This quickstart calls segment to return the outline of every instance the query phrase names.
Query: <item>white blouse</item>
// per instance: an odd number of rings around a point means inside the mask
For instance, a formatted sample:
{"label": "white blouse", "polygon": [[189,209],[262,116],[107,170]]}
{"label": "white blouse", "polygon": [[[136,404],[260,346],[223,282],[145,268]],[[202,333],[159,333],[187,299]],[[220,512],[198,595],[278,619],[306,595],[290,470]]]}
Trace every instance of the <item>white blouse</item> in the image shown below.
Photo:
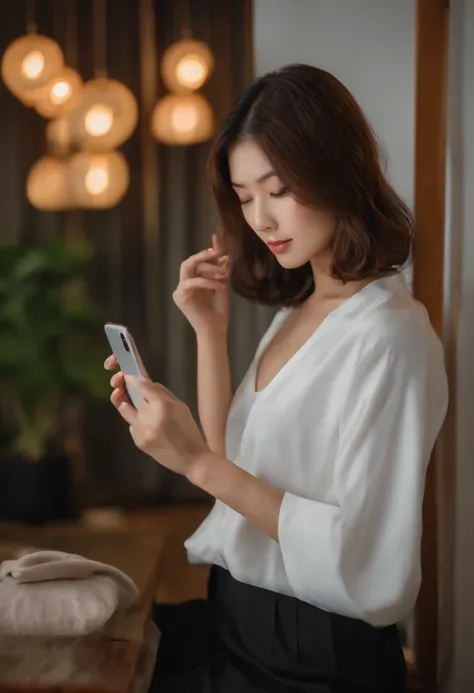
{"label": "white blouse", "polygon": [[239,466],[285,492],[279,516],[279,543],[218,500],[198,530],[185,543],[190,563],[218,564],[239,581],[296,597],[322,609],[383,626],[403,620],[414,605],[420,585],[420,544],[422,528],[422,503],[427,463],[446,413],[448,396],[442,346],[431,326],[425,308],[412,298],[401,273],[369,284],[331,313],[263,391],[255,392],[255,377],[259,358],[292,309],[279,311],[260,343],[254,359],[233,400],[228,419],[226,439],[227,456]]}

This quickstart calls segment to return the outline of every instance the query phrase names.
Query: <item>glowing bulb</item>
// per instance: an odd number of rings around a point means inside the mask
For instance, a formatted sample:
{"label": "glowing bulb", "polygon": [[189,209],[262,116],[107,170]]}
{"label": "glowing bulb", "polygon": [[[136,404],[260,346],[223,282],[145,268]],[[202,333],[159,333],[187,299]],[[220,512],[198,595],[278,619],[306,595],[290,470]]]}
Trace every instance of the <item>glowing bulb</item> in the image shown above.
{"label": "glowing bulb", "polygon": [[103,163],[96,163],[91,166],[88,171],[85,178],[85,189],[92,195],[99,195],[105,191],[109,184],[109,173],[107,165]]}
{"label": "glowing bulb", "polygon": [[199,87],[205,80],[208,71],[206,67],[198,56],[194,54],[188,54],[177,64],[176,73],[177,77],[180,83],[189,88]]}
{"label": "glowing bulb", "polygon": [[85,129],[90,136],[99,137],[108,133],[112,127],[114,115],[112,109],[104,105],[94,105],[87,113],[84,121]]}
{"label": "glowing bulb", "polygon": [[38,78],[43,71],[44,67],[44,57],[42,52],[37,50],[33,50],[28,53],[23,60],[21,64],[21,71],[23,75],[29,79],[34,80]]}
{"label": "glowing bulb", "polygon": [[183,92],[194,91],[200,88],[208,79],[214,67],[214,57],[208,45],[204,42],[192,39],[184,39],[171,44],[164,52],[161,62],[161,72],[164,83],[170,92]]}
{"label": "glowing bulb", "polygon": [[58,105],[66,101],[71,97],[72,91],[71,86],[68,82],[64,81],[59,81],[54,83],[51,89],[51,102],[56,105]]}
{"label": "glowing bulb", "polygon": [[172,126],[175,131],[179,133],[187,133],[192,131],[197,125],[199,118],[195,108],[189,105],[185,105],[181,106],[177,106],[172,113]]}
{"label": "glowing bulb", "polygon": [[68,67],[64,67],[60,71],[44,88],[32,91],[31,98],[32,104],[38,113],[45,118],[58,118],[63,117],[72,112],[77,107],[81,100],[83,89],[82,79],[76,71]]}
{"label": "glowing bulb", "polygon": [[97,154],[80,151],[73,155],[68,162],[67,171],[67,177],[68,191],[78,208],[89,209],[108,209],[118,204],[127,191],[129,183],[129,170],[125,159],[119,151],[110,151]]}

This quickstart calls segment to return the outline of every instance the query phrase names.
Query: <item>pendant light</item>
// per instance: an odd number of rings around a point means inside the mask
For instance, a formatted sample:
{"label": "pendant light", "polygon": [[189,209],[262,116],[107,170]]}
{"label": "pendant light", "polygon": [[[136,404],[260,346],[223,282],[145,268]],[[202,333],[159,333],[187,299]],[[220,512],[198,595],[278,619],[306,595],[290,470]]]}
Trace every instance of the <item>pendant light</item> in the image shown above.
{"label": "pendant light", "polygon": [[27,180],[27,197],[29,201],[35,208],[45,211],[54,211],[66,209],[70,207],[70,198],[68,194],[67,183],[67,162],[54,156],[45,156],[38,160],[31,168]]}
{"label": "pendant light", "polygon": [[[41,116],[48,119],[64,118],[78,105],[82,97],[83,81],[77,70],[77,11],[76,0],[68,0],[67,7],[63,9],[63,17],[65,21],[65,31],[64,40],[67,65],[61,70],[35,98],[34,107]],[[55,11],[59,9],[56,4]]]}
{"label": "pendant light", "polygon": [[17,98],[29,105],[34,92],[46,86],[55,76],[59,74],[64,64],[63,54],[58,44],[50,38],[36,33],[30,33],[19,38],[9,45],[2,58],[1,69],[2,76],[6,85]]}
{"label": "pendant light", "polygon": [[163,55],[161,63],[161,71],[163,82],[170,92],[184,92],[197,90],[210,78],[214,65],[214,58],[212,52],[207,44],[192,37],[191,0],[179,0],[178,5],[180,12],[179,22],[180,20],[181,38],[166,49]]}
{"label": "pendant light", "polygon": [[35,0],[26,0],[26,34],[15,40],[8,46],[3,55],[1,65],[1,74],[6,85],[15,96],[26,104],[31,106],[30,97],[34,91],[45,87],[60,71],[64,64],[64,57],[61,49],[57,42],[52,39],[38,33],[35,17]]}
{"label": "pendant light", "polygon": [[102,77],[90,81],[85,84],[80,103],[71,115],[71,126],[76,140],[81,148],[89,150],[100,150],[111,149],[119,146],[131,136],[135,130],[138,118],[138,109],[136,100],[133,94],[122,82],[108,78]]}
{"label": "pendant light", "polygon": [[[48,150],[48,155],[40,159],[30,170],[27,181],[27,198],[37,209],[50,211],[69,210],[77,206],[68,178],[69,156],[73,147],[73,143],[69,120],[65,115],[72,106],[71,101],[76,99],[83,83],[74,68],[63,68],[57,77],[46,87],[41,90],[46,105],[47,92],[50,88],[49,106],[44,106],[52,116],[53,104],[56,112],[63,116],[50,120],[46,127],[46,138]],[[77,39],[75,27],[76,11],[75,0],[69,0],[66,46],[68,60],[74,67],[77,63]],[[68,90],[61,86],[62,82],[72,85],[76,84],[77,88],[71,87],[72,93],[68,94]],[[42,101],[38,100],[35,106],[39,112],[42,107]],[[76,81],[76,74],[80,87]]]}
{"label": "pendant light", "polygon": [[69,113],[79,104],[82,97],[83,86],[82,79],[77,71],[69,67],[64,67],[52,81],[37,94],[33,96],[35,109],[41,116],[49,119],[63,116]]}
{"label": "pendant light", "polygon": [[179,92],[194,91],[200,88],[208,79],[214,67],[214,57],[208,45],[201,41],[190,39],[183,39],[168,47],[163,55],[161,67],[163,82],[170,91]]}
{"label": "pendant light", "polygon": [[123,83],[107,77],[106,62],[106,0],[94,0],[94,48],[95,78],[85,84],[80,103],[71,115],[71,127],[78,145],[84,150],[97,151],[112,149],[119,146],[129,138],[135,130],[138,119],[138,108],[136,100],[133,94]]}
{"label": "pendant light", "polygon": [[67,166],[67,183],[70,189],[74,191],[74,198],[77,205],[82,208],[97,209],[105,209],[113,207],[122,199],[128,189],[129,181],[129,170],[126,160],[120,152],[111,151],[101,153],[79,152],[72,156]]}
{"label": "pendant light", "polygon": [[191,19],[189,0],[181,0],[181,40],[171,45],[163,55],[161,66],[162,79],[171,92],[158,101],[153,111],[151,119],[151,132],[158,141],[168,145],[191,145],[206,141],[212,137],[214,130],[214,118],[212,108],[204,96],[196,92],[210,76],[214,63],[212,52],[206,44],[192,38]]}
{"label": "pendant light", "polygon": [[94,50],[95,78],[85,84],[80,103],[67,119],[70,127],[69,133],[75,145],[83,150],[72,156],[68,164],[67,175],[68,187],[78,207],[85,209],[106,209],[115,206],[123,197],[128,189],[130,177],[127,163],[123,155],[113,149],[129,138],[136,126],[138,114],[136,101],[133,95],[125,85],[116,80],[108,79],[106,71],[106,7],[105,0],[94,0]]}
{"label": "pendant light", "polygon": [[206,99],[198,93],[179,93],[175,94],[169,94],[162,98],[156,105],[152,115],[152,122],[151,127],[154,137],[165,144],[172,145],[190,145],[206,141],[211,137],[214,131],[214,119],[212,110]]}

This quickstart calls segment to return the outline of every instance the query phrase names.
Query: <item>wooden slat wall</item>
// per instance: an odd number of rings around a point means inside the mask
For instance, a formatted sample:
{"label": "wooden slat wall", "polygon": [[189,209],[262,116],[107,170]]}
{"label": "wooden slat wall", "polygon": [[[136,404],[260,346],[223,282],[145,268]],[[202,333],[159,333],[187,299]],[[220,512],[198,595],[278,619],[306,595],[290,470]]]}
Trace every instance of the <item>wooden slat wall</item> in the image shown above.
{"label": "wooden slat wall", "polygon": [[[433,326],[441,337],[443,329],[444,286],[445,170],[446,134],[446,88],[449,9],[446,0],[417,0],[416,93],[415,190],[415,211],[417,223],[417,235],[414,256],[414,295],[427,306]],[[416,666],[423,692],[435,693],[437,680],[438,618],[438,507],[437,466],[447,461],[442,459],[438,445],[429,468],[423,513],[424,531],[422,546],[422,564],[424,580],[417,604],[415,630],[415,648]]]}

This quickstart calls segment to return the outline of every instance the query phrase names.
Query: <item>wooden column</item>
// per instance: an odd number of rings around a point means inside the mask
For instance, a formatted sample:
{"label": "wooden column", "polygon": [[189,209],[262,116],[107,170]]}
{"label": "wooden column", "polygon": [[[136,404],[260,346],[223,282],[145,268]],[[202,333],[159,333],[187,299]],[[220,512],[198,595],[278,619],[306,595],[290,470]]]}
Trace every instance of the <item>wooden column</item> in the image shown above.
{"label": "wooden column", "polygon": [[[414,294],[427,307],[433,326],[441,337],[443,329],[444,281],[445,173],[446,149],[446,97],[449,7],[447,0],[417,0],[416,33],[416,104],[415,127],[415,210],[417,230],[414,254]],[[436,447],[428,472],[423,512],[424,532],[422,544],[423,583],[417,604],[415,624],[415,647],[416,669],[422,690],[427,693],[435,693],[437,684],[438,614],[439,607],[438,600],[439,587],[438,574],[438,538],[437,466],[441,463],[440,446]]]}

